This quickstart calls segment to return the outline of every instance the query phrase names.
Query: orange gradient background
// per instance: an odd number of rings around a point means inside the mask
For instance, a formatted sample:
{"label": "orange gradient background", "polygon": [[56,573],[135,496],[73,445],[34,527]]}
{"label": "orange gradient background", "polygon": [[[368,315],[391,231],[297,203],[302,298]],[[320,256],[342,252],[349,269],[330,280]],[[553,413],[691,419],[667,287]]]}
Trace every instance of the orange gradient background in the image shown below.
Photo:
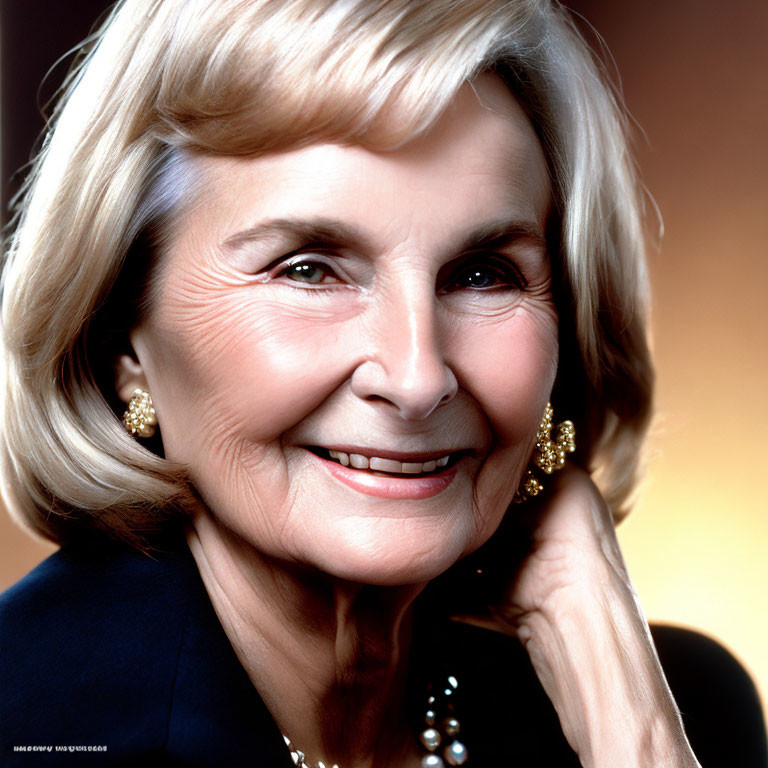
{"label": "orange gradient background", "polygon": [[[643,178],[662,212],[665,233],[659,249],[649,254],[653,289],[653,344],[658,370],[657,419],[651,442],[649,471],[635,510],[620,528],[620,538],[636,588],[650,619],[698,628],[725,644],[751,672],[765,700],[768,693],[768,481],[766,455],[768,360],[768,4],[754,0],[673,0],[639,3],[629,0],[571,2],[600,31],[616,61],[629,110],[646,135],[637,131],[637,154]],[[7,587],[55,548],[30,539],[0,514],[0,589]]]}

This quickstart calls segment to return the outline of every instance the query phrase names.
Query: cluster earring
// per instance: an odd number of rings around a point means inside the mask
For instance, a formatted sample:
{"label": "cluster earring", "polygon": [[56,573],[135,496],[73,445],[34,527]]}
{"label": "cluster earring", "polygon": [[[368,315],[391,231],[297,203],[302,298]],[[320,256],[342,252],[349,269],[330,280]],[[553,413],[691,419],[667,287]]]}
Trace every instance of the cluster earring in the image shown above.
{"label": "cluster earring", "polygon": [[150,394],[139,388],[135,388],[122,419],[124,426],[131,435],[135,437],[148,438],[154,436],[157,423],[156,414]]}
{"label": "cluster earring", "polygon": [[575,439],[575,429],[572,421],[566,420],[556,426],[554,441],[552,437],[554,412],[551,403],[548,402],[536,436],[536,442],[531,462],[515,494],[514,501],[518,503],[537,495],[543,490],[543,486],[536,474],[537,470],[549,475],[564,466],[567,454],[572,453],[576,450]]}

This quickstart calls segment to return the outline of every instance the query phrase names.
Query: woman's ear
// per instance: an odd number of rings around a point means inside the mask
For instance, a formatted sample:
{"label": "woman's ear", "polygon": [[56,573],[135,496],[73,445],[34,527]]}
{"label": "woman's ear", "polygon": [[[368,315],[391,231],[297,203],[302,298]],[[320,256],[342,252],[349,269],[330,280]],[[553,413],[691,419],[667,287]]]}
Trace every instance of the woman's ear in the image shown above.
{"label": "woman's ear", "polygon": [[135,389],[139,388],[144,390],[148,390],[147,380],[142,366],[133,354],[123,353],[116,358],[114,370],[115,380],[115,389],[118,396],[123,402],[128,403],[133,395]]}

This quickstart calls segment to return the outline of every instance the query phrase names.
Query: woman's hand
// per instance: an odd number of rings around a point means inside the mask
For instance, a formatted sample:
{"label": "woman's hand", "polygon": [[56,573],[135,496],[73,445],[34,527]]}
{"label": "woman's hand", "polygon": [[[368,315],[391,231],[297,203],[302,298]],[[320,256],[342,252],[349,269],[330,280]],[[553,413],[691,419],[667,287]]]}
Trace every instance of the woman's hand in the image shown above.
{"label": "woman's hand", "polygon": [[510,578],[503,600],[494,608],[491,621],[479,622],[520,638],[527,650],[540,681],[557,710],[565,736],[586,768],[631,768],[635,766],[698,766],[682,729],[681,720],[657,657],[646,621],[627,574],[608,507],[586,472],[570,465],[550,480],[551,486],[543,496],[511,510],[531,535],[531,548]]}

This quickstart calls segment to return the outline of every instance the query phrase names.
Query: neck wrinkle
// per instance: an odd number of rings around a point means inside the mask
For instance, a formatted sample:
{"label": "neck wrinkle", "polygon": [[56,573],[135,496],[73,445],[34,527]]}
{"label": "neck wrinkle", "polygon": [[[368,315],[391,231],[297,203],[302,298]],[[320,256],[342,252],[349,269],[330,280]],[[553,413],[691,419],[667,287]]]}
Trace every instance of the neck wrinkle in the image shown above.
{"label": "neck wrinkle", "polygon": [[282,731],[313,761],[350,768],[408,764],[417,754],[414,734],[408,724],[404,702],[407,685],[407,668],[411,642],[413,602],[424,586],[382,587],[352,583],[291,568],[264,556],[235,534],[221,526],[206,511],[195,515],[187,533],[187,541],[217,616],[237,656]]}

